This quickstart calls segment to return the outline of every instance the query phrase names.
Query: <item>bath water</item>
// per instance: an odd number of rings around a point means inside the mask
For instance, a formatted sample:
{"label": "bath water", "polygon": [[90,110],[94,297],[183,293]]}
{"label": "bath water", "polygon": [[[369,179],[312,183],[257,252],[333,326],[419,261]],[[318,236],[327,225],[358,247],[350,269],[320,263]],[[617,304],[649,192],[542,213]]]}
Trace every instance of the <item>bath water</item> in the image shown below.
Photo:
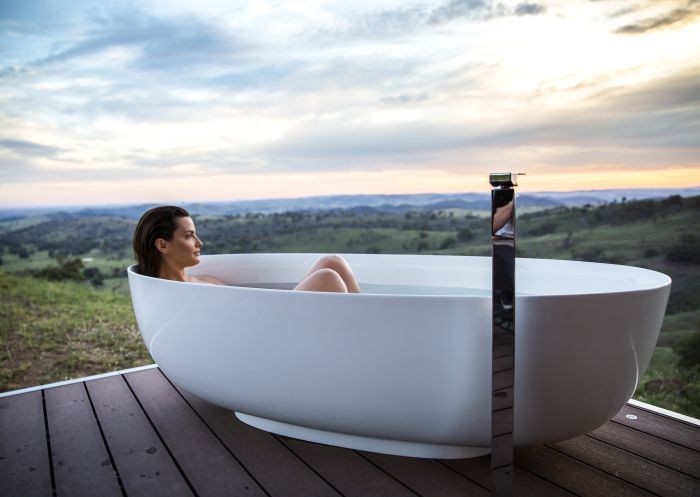
{"label": "bath water", "polygon": [[[418,295],[454,295],[477,296],[491,296],[491,290],[478,289],[466,287],[453,287],[426,285],[383,284],[359,282],[362,293],[371,294]],[[296,285],[296,283],[289,283],[269,282],[265,283],[236,284],[236,286],[259,288],[292,290]]]}
{"label": "bath water", "polygon": [[492,291],[465,287],[450,287],[444,286],[422,285],[388,284],[382,284],[364,283],[360,282],[359,284],[363,293],[376,294],[422,295],[454,295],[477,296],[490,296]]}

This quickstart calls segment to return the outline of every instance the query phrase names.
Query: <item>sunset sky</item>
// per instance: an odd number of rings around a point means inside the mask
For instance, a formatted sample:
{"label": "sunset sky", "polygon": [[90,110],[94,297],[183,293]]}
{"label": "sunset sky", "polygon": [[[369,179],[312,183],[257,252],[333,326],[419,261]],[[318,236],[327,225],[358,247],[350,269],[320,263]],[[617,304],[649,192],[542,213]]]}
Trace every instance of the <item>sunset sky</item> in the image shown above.
{"label": "sunset sky", "polygon": [[700,0],[538,0],[534,1],[434,0],[173,1],[169,0],[84,2],[4,0],[0,3],[0,207],[285,198],[313,195],[487,191],[489,171],[522,171],[521,191],[700,186]]}

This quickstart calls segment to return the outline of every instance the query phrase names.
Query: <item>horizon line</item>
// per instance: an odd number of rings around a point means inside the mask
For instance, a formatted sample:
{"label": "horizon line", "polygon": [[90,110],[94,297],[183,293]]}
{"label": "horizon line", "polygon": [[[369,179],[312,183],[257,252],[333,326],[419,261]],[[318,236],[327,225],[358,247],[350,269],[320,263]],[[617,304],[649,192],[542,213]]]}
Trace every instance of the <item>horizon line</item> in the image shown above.
{"label": "horizon line", "polygon": [[[55,209],[105,208],[121,208],[133,206],[141,206],[154,204],[161,205],[210,204],[239,203],[249,203],[270,201],[315,199],[335,197],[392,197],[403,196],[407,197],[427,195],[443,195],[489,194],[490,189],[483,191],[437,192],[405,193],[371,193],[367,194],[361,193],[350,193],[323,195],[313,195],[297,197],[268,197],[253,199],[207,200],[173,200],[141,202],[94,204],[52,204],[25,206],[0,205],[0,211],[9,210]],[[532,195],[539,194],[566,193],[587,193],[621,191],[659,191],[700,190],[700,185],[683,187],[641,187],[586,189],[578,190],[543,190],[526,193]],[[520,194],[525,193],[519,190]]]}

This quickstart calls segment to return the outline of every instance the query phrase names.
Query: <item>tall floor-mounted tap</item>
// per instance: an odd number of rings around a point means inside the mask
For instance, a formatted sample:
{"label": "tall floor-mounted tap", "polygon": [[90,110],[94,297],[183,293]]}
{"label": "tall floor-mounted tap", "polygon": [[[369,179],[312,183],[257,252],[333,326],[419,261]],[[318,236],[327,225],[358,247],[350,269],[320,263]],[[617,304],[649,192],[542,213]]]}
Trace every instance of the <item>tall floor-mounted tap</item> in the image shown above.
{"label": "tall floor-mounted tap", "polygon": [[491,464],[492,495],[499,497],[512,496],[513,489],[514,453],[513,438],[514,412],[515,318],[515,189],[518,173],[490,173],[490,182],[493,188],[491,196],[492,214],[492,333],[493,343],[492,347]]}

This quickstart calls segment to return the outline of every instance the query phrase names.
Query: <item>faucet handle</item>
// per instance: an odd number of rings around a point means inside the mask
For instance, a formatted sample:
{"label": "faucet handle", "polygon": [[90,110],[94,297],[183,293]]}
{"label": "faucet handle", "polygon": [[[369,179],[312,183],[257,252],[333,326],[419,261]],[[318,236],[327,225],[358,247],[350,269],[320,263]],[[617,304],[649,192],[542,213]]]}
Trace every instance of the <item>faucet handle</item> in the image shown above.
{"label": "faucet handle", "polygon": [[527,173],[490,173],[489,178],[490,184],[495,187],[504,187],[509,188],[517,186],[517,175],[524,175]]}

